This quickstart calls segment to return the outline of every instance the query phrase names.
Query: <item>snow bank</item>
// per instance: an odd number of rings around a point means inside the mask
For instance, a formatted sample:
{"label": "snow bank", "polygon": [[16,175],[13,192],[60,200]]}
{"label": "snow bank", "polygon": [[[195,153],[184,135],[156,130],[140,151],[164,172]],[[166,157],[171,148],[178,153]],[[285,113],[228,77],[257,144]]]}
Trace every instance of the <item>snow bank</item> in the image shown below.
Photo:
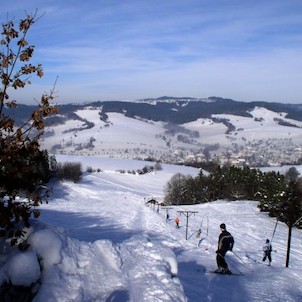
{"label": "snow bank", "polygon": [[45,229],[32,234],[29,238],[28,242],[36,252],[41,260],[43,269],[47,269],[52,266],[59,263],[62,259],[61,254],[62,242],[58,235],[51,230]]}
{"label": "snow bank", "polygon": [[4,270],[6,272],[7,278],[13,285],[20,286],[30,286],[34,283],[37,282],[41,275],[40,270],[40,266],[37,257],[36,253],[33,251],[29,251],[27,252],[19,253],[11,257],[8,261]]}
{"label": "snow bank", "polygon": [[175,254],[168,248],[158,242],[154,242],[146,235],[134,236],[119,245],[109,240],[98,240],[92,243],[83,242],[69,237],[68,233],[59,228],[51,227],[35,222],[31,228],[27,240],[30,245],[28,249],[24,252],[19,251],[17,247],[10,248],[5,263],[0,269],[0,283],[9,282],[17,286],[30,286],[36,283],[35,287],[38,291],[34,302],[67,301],[79,302],[88,301],[117,301],[113,299],[120,301],[141,301],[140,299],[147,301],[186,301],[181,284],[177,278],[177,262]]}

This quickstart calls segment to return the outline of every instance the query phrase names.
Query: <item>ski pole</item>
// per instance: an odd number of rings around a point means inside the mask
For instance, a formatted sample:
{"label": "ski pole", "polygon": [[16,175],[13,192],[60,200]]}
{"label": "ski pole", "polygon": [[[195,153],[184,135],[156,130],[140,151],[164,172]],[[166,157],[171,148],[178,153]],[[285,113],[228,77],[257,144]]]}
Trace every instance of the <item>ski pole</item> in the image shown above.
{"label": "ski pole", "polygon": [[[233,264],[229,262],[228,263],[228,264],[239,272],[239,274],[243,275],[243,273]],[[224,257],[219,253],[216,254],[225,260],[225,257]]]}
{"label": "ski pole", "polygon": [[243,266],[247,268],[248,270],[252,270],[252,269],[248,267],[241,257],[233,251],[232,251],[235,256],[242,262]]}
{"label": "ski pole", "polygon": [[236,270],[237,270],[240,275],[244,275],[235,265],[230,262],[227,263]]}

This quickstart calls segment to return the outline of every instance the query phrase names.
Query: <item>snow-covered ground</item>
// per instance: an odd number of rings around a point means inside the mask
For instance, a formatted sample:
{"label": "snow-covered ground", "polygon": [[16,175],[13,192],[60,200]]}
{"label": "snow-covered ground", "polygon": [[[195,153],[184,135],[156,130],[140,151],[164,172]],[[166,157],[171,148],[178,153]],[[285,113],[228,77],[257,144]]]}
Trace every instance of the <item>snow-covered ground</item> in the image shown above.
{"label": "snow-covered ground", "polygon": [[[91,301],[121,302],[188,301],[194,302],[207,301],[221,302],[226,301],[302,301],[302,249],[302,231],[293,230],[289,267],[285,269],[288,228],[282,223],[270,218],[264,213],[260,213],[254,201],[229,202],[222,200],[211,203],[189,206],[163,208],[151,205],[147,206],[146,201],[153,197],[159,201],[163,200],[163,189],[168,180],[176,173],[197,175],[198,169],[179,166],[163,165],[163,170],[143,175],[123,174],[116,171],[118,169],[132,170],[144,167],[148,163],[138,161],[106,159],[91,157],[68,157],[60,156],[57,161],[81,161],[84,167],[92,167],[103,171],[84,175],[79,183],[64,182],[54,185],[49,203],[41,205],[41,217],[33,223],[27,235],[30,248],[21,254],[14,249],[5,249],[11,253],[4,253],[5,246],[1,245],[0,272],[0,281],[9,280],[18,285],[28,285],[41,277],[42,283],[34,301],[82,302]],[[215,258],[219,233],[219,224],[225,222],[235,239],[234,253],[229,252],[226,257],[231,270],[235,273],[240,272],[244,275],[216,275],[208,272],[216,268]],[[267,238],[272,239],[273,249],[273,261],[270,267],[262,262],[262,248]],[[202,231],[199,246],[197,246],[196,232],[200,227]],[[180,217],[180,228],[176,229],[174,219]],[[38,260],[44,269],[41,274]],[[165,220],[168,211],[171,220]]]}
{"label": "snow-covered ground", "polygon": [[[278,113],[259,107],[257,107],[249,113],[254,117],[241,117],[233,115],[226,114],[222,114],[214,115],[215,117],[227,119],[231,124],[235,126],[236,131],[232,134],[238,138],[244,138],[248,141],[252,141],[271,138],[278,139],[283,139],[290,138],[296,141],[301,142],[301,128],[302,124],[301,122],[286,118],[286,114],[282,113]],[[294,125],[297,127],[283,126],[277,123],[278,120],[282,120],[287,122],[292,125]]]}
{"label": "snow-covered ground", "polygon": [[[157,122],[135,118],[126,117],[124,113],[107,113],[108,119],[105,123],[100,118],[101,107],[89,107],[75,112],[79,120],[67,119],[64,125],[50,124],[46,129],[47,134],[42,141],[42,147],[52,152],[68,154],[126,158],[130,159],[139,158],[153,158],[168,162],[176,162],[175,159],[182,160],[189,158],[203,156],[204,150],[213,149],[210,153],[213,158],[218,157],[222,163],[232,155],[236,158],[246,159],[256,155],[256,162],[274,163],[287,162],[294,162],[302,157],[302,122],[286,118],[284,113],[278,113],[259,107],[250,112],[251,117],[226,114],[217,114],[212,116],[213,120],[209,118],[202,118],[180,125],[182,127],[168,132],[164,122]],[[224,120],[233,125],[234,130],[230,132],[224,123],[215,121],[215,119]],[[283,120],[282,126],[278,121]],[[227,155],[224,153],[228,149]],[[287,127],[284,122],[288,123]]]}

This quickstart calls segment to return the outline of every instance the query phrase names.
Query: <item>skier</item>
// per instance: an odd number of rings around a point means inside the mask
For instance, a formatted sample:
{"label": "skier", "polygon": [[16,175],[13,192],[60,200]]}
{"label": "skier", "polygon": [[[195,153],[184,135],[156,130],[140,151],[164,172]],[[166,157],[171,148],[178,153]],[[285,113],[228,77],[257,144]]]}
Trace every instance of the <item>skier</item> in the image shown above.
{"label": "skier", "polygon": [[201,239],[200,241],[201,233],[201,229],[198,229],[197,233],[196,234],[197,246],[198,248],[200,243]]}
{"label": "skier", "polygon": [[266,259],[267,257],[269,261],[269,266],[271,265],[272,259],[271,254],[272,250],[272,246],[269,239],[267,239],[265,245],[263,247],[263,253],[264,251],[263,260],[262,259],[263,263]]}
{"label": "skier", "polygon": [[176,217],[175,221],[176,223],[176,228],[179,228],[179,224],[180,220],[179,217]]}
{"label": "skier", "polygon": [[169,213],[167,213],[166,216],[166,221],[167,223],[170,219],[169,218]]}
{"label": "skier", "polygon": [[217,273],[228,274],[232,274],[232,273],[229,269],[226,261],[225,260],[225,255],[229,250],[232,251],[234,243],[234,239],[232,235],[227,231],[226,230],[226,226],[223,222],[220,226],[221,234],[219,235],[218,244],[218,248],[216,252],[216,260],[218,268],[215,272]]}

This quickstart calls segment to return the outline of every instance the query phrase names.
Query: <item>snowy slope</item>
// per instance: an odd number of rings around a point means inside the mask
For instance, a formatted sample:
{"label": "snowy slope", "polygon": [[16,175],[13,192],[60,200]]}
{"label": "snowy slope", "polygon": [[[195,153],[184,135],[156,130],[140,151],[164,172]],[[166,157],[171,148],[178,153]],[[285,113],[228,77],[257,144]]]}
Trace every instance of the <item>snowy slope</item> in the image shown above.
{"label": "snowy slope", "polygon": [[[101,107],[89,107],[75,112],[79,119],[75,120],[68,119],[64,124],[48,126],[46,130],[47,134],[42,142],[42,147],[56,153],[113,157],[117,158],[142,159],[150,157],[163,161],[174,162],[201,155],[209,145],[217,145],[219,149],[211,154],[223,160],[225,151],[243,159],[252,154],[262,158],[266,156],[273,161],[288,162],[293,162],[302,157],[302,122],[286,119],[284,113],[277,113],[264,108],[257,107],[250,113],[253,117],[247,117],[225,114],[213,115],[212,118],[201,119],[180,125],[169,130],[165,127],[165,123],[126,117],[123,113],[108,113],[108,117],[105,121],[100,119]],[[234,127],[230,132],[223,120]],[[279,124],[280,119],[288,124]],[[245,152],[247,146],[250,148]]]}
{"label": "snowy slope", "polygon": [[[92,136],[95,140],[94,144],[95,146],[95,152],[101,151],[104,153],[113,149],[120,150],[129,149],[137,147],[144,148],[148,148],[152,147],[156,148],[164,146],[164,141],[156,140],[155,136],[163,131],[162,125],[159,123],[150,123],[126,117],[122,114],[118,113],[112,113],[108,114],[110,123],[106,123],[100,120],[99,109],[88,108],[84,110],[79,110],[75,112],[79,117],[89,121],[95,125],[91,128],[80,130],[86,124],[77,120],[68,120],[65,124],[49,127],[54,131],[54,135],[46,139],[44,143],[47,148],[56,144],[62,144],[67,151],[81,144],[87,144]],[[78,129],[70,132],[65,130],[69,129]]]}
{"label": "snowy slope", "polygon": [[[34,223],[28,235],[31,246],[27,253],[27,262],[33,265],[25,267],[25,262],[8,259],[1,258],[0,281],[10,278],[23,283],[35,281],[40,272],[32,269],[37,267],[37,254],[43,266],[42,285],[34,301],[85,301],[131,301],[135,302],[148,301],[215,301],[302,301],[301,282],[302,282],[301,253],[302,235],[301,230],[294,230],[293,234],[289,268],[285,268],[287,236],[287,228],[283,223],[278,223],[273,239],[273,262],[271,268],[261,262],[262,256],[261,248],[267,238],[271,239],[276,224],[275,220],[258,211],[256,203],[252,201],[227,202],[222,200],[211,203],[191,206],[172,207],[168,209],[150,205],[146,206],[145,201],[152,197],[162,202],[164,185],[177,172],[196,176],[199,170],[187,167],[163,165],[163,170],[143,175],[121,174],[115,169],[135,169],[144,167],[145,162],[107,159],[88,157],[61,157],[57,160],[82,161],[84,167],[92,165],[97,168],[102,168],[102,172],[86,174],[78,184],[67,182],[54,185],[50,202],[41,206],[42,214],[39,220]],[[224,276],[207,273],[216,267],[215,259],[220,222],[225,222],[228,229],[235,237],[234,253],[226,254],[232,272],[243,272],[243,276]],[[186,229],[186,216],[176,211],[195,211],[188,219],[188,229]],[[202,228],[201,244],[197,247],[196,231]],[[174,220],[179,215],[181,228],[176,230]],[[169,212],[171,220],[166,222],[166,212]],[[22,257],[18,254],[11,257]]]}
{"label": "snowy slope", "polygon": [[[302,122],[296,121],[290,119],[286,119],[284,113],[276,113],[264,108],[257,107],[249,113],[254,117],[250,118],[243,117],[239,117],[232,115],[214,115],[217,117],[224,118],[228,119],[235,127],[236,131],[232,134],[238,136],[238,138],[243,138],[243,137],[249,141],[265,139],[273,138],[278,139],[286,139],[290,138],[297,141],[302,142],[301,133]],[[284,126],[277,123],[278,119],[286,120],[289,123],[297,127]]]}

